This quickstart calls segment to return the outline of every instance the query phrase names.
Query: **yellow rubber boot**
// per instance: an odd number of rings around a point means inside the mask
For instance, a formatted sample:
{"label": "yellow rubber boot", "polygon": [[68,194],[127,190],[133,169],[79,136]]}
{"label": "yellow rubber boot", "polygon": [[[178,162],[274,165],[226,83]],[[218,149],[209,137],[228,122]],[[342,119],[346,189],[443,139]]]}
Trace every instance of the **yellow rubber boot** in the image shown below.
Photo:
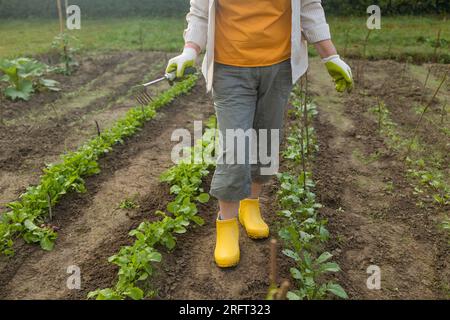
{"label": "yellow rubber boot", "polygon": [[216,243],[214,255],[216,264],[220,267],[224,268],[236,266],[239,262],[240,258],[239,239],[239,227],[237,219],[233,218],[228,220],[216,220]]}
{"label": "yellow rubber boot", "polygon": [[239,220],[241,224],[245,227],[247,234],[250,238],[257,239],[261,239],[269,237],[269,228],[262,218],[260,211],[259,203],[259,199],[245,199],[240,202],[239,215]]}

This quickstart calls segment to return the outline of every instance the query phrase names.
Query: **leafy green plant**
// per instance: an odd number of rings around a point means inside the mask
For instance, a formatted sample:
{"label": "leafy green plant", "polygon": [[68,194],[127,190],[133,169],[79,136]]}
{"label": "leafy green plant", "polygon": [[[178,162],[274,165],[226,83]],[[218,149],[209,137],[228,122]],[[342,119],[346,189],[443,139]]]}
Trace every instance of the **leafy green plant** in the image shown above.
{"label": "leafy green plant", "polygon": [[348,297],[344,289],[340,285],[330,281],[325,283],[319,284],[316,283],[317,279],[321,279],[326,274],[331,272],[332,273],[341,271],[340,267],[335,262],[328,262],[333,256],[328,252],[322,253],[318,258],[314,259],[309,252],[305,251],[302,257],[295,252],[294,251],[284,250],[284,254],[290,257],[296,261],[296,267],[291,268],[290,272],[292,276],[296,281],[299,289],[288,292],[288,299],[293,300],[301,300],[306,299],[310,300],[323,298],[328,292],[346,300]]}
{"label": "leafy green plant", "polygon": [[[339,272],[340,268],[336,263],[328,261],[333,257],[329,252],[319,253],[322,246],[329,238],[329,233],[326,227],[327,221],[319,217],[318,210],[323,206],[316,201],[316,196],[314,192],[315,185],[311,177],[311,173],[306,171],[305,158],[305,153],[317,151],[317,142],[314,129],[309,127],[309,148],[305,147],[306,143],[305,138],[306,130],[300,127],[301,122],[297,120],[305,116],[301,111],[308,110],[307,116],[312,119],[317,113],[315,106],[309,101],[309,107],[302,110],[302,104],[300,100],[306,96],[298,88],[294,88],[291,98],[292,109],[289,114],[296,120],[294,125],[290,130],[287,140],[287,145],[283,154],[284,159],[288,161],[288,171],[278,174],[278,179],[280,187],[277,194],[279,204],[281,209],[278,213],[282,221],[278,234],[284,245],[283,254],[293,260],[294,266],[289,270],[295,282],[296,288],[288,292],[287,298],[292,300],[309,299],[323,299],[329,294],[333,294],[341,298],[348,298],[343,288],[333,281],[325,281],[325,276],[329,273]],[[303,172],[298,174],[299,166]]]}
{"label": "leafy green plant", "polygon": [[[386,143],[390,149],[407,155],[403,159],[407,167],[406,174],[413,186],[414,192],[421,200],[417,202],[420,207],[424,206],[422,202],[429,199],[440,206],[447,206],[450,202],[450,188],[445,178],[445,173],[442,172],[442,160],[434,160],[432,153],[425,153],[426,148],[417,135],[409,139],[403,138],[399,132],[397,124],[393,121],[390,115],[390,111],[384,103],[380,102],[377,106],[370,109],[370,111],[376,114],[378,118],[380,128],[380,132],[385,138]],[[423,108],[421,115],[425,112]]]}
{"label": "leafy green plant", "polygon": [[25,193],[21,195],[19,200],[8,204],[9,210],[0,216],[0,253],[11,255],[15,252],[12,249],[15,238],[20,236],[28,243],[40,243],[43,250],[52,250],[57,234],[53,229],[44,224],[49,215],[50,209],[59,202],[62,197],[71,192],[86,192],[84,177],[90,176],[100,172],[98,160],[103,155],[111,151],[115,144],[124,143],[124,139],[136,133],[144,123],[154,117],[158,109],[169,103],[179,95],[189,92],[194,86],[197,80],[197,76],[193,75],[182,82],[180,82],[161,94],[148,107],[137,107],[130,109],[124,117],[118,120],[112,128],[104,131],[98,136],[88,141],[77,150],[63,155],[60,163],[48,165],[40,179],[40,184],[28,187]]}
{"label": "leafy green plant", "polygon": [[61,33],[55,37],[52,43],[52,48],[58,51],[61,59],[61,64],[57,67],[55,69],[56,72],[61,73],[67,75],[71,75],[75,69],[80,65],[76,60],[75,55],[78,51],[76,45],[79,41],[77,38],[67,33]]}
{"label": "leafy green plant", "polygon": [[37,91],[49,90],[54,91],[59,91],[58,85],[57,81],[44,78],[43,76],[51,70],[48,66],[33,59],[25,58],[17,58],[19,59],[10,60],[4,59],[0,60],[0,72],[4,75],[0,77],[0,81],[5,82],[8,84],[3,93],[7,97],[12,100],[20,99],[25,100],[30,100],[31,94]]}

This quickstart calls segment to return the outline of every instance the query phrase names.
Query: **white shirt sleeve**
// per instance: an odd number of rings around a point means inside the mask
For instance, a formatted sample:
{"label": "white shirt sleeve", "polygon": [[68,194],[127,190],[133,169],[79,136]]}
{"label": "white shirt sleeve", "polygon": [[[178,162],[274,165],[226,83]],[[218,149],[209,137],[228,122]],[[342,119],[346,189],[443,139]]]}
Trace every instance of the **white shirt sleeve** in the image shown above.
{"label": "white shirt sleeve", "polygon": [[301,24],[303,31],[303,33],[309,43],[314,43],[319,42],[325,40],[331,39],[330,29],[326,19],[324,10],[321,4],[321,0],[303,0],[301,10]]}
{"label": "white shirt sleeve", "polygon": [[190,0],[190,11],[187,15],[186,19],[188,23],[187,27],[184,31],[184,38],[185,42],[192,42],[196,44],[200,47],[202,51],[205,49],[207,41],[208,20],[209,2],[208,0]]}

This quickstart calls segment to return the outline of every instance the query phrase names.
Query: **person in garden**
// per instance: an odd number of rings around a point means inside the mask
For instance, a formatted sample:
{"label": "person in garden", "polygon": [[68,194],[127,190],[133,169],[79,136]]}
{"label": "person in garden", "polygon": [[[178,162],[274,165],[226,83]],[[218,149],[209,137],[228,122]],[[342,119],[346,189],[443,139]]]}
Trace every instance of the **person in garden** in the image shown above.
{"label": "person in garden", "polygon": [[231,151],[225,139],[227,130],[240,130],[244,132],[251,129],[281,130],[290,92],[293,86],[308,68],[308,43],[313,44],[336,85],[336,90],[340,92],[350,91],[353,85],[351,69],[338,55],[331,39],[330,32],[320,0],[190,0],[190,11],[187,15],[188,26],[184,33],[185,46],[182,54],[169,60],[166,72],[176,71],[177,78],[183,77],[185,68],[195,66],[197,57],[205,50],[202,72],[206,80],[207,91],[212,92],[219,130],[224,141],[213,178],[210,193],[219,200],[219,211],[216,223],[216,243],[214,253],[215,262],[220,267],[231,267],[237,265],[240,259],[239,240],[239,222],[243,225],[249,237],[256,239],[268,238],[269,228],[262,218],[259,199],[263,185],[271,179],[272,175],[262,174],[263,165],[250,163],[248,158],[245,163],[230,163],[224,160]]}

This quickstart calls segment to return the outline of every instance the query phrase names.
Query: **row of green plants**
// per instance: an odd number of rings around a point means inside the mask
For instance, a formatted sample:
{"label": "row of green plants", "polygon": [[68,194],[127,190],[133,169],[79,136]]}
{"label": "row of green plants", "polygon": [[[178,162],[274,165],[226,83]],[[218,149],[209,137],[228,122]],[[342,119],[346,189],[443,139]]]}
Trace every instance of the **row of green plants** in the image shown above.
{"label": "row of green plants", "polygon": [[117,121],[111,128],[104,131],[96,137],[89,140],[75,151],[62,155],[61,162],[49,165],[44,169],[38,185],[28,187],[25,193],[21,195],[19,200],[7,204],[9,210],[0,216],[0,253],[6,255],[14,255],[13,245],[16,238],[21,237],[28,243],[39,243],[43,250],[52,250],[57,234],[54,227],[47,222],[52,221],[52,209],[61,199],[66,194],[72,192],[85,192],[86,190],[84,178],[99,173],[100,169],[98,161],[100,157],[111,151],[114,145],[121,143],[127,138],[135,134],[146,122],[154,117],[158,109],[173,101],[177,96],[187,93],[196,85],[197,75],[191,75],[186,80],[177,83],[172,87],[155,98],[152,103],[145,107],[136,107],[129,110],[124,117]]}
{"label": "row of green plants", "polygon": [[317,112],[316,106],[308,99],[306,93],[298,86],[292,91],[291,102],[293,107],[288,114],[293,120],[293,124],[290,128],[285,149],[282,155],[285,161],[286,170],[278,175],[280,187],[278,194],[278,201],[280,208],[278,214],[281,218],[281,224],[278,234],[284,245],[283,254],[292,260],[293,266],[290,270],[294,283],[294,289],[287,293],[287,298],[291,300],[304,300],[323,299],[332,294],[344,299],[348,297],[345,291],[339,284],[327,279],[327,274],[339,272],[340,268],[337,263],[331,261],[333,254],[322,250],[329,238],[329,233],[326,227],[328,221],[320,217],[318,210],[323,206],[316,201],[315,186],[311,172],[308,168],[308,161],[312,159],[314,153],[318,148],[314,127],[309,125]]}
{"label": "row of green plants", "polygon": [[153,297],[158,293],[151,283],[151,278],[155,273],[156,264],[160,263],[162,258],[159,248],[164,248],[170,251],[176,246],[176,235],[185,233],[192,222],[200,226],[204,224],[204,220],[198,215],[197,203],[207,203],[210,197],[201,186],[205,177],[209,175],[210,169],[215,165],[209,161],[194,162],[195,154],[209,155],[213,152],[216,140],[214,126],[215,121],[209,121],[209,129],[204,134],[202,139],[193,147],[184,150],[189,156],[165,172],[160,177],[161,181],[170,185],[170,193],[174,196],[174,200],[168,203],[165,212],[157,210],[154,214],[158,219],[154,221],[145,221],[128,234],[136,239],[132,245],[122,247],[118,253],[112,256],[107,260],[119,267],[116,284],[113,288],[99,289],[88,294],[88,299],[107,300],[120,300],[130,298],[136,300]]}
{"label": "row of green plants", "polygon": [[443,156],[439,154],[423,156],[423,151],[427,149],[416,134],[411,138],[404,138],[399,132],[397,124],[392,119],[388,108],[382,101],[376,106],[369,110],[376,115],[379,127],[380,134],[384,136],[388,147],[405,156],[404,161],[407,167],[406,173],[414,188],[414,193],[421,199],[417,204],[422,207],[425,201],[431,201],[439,206],[444,207],[450,205],[450,187],[441,168],[445,167]]}

